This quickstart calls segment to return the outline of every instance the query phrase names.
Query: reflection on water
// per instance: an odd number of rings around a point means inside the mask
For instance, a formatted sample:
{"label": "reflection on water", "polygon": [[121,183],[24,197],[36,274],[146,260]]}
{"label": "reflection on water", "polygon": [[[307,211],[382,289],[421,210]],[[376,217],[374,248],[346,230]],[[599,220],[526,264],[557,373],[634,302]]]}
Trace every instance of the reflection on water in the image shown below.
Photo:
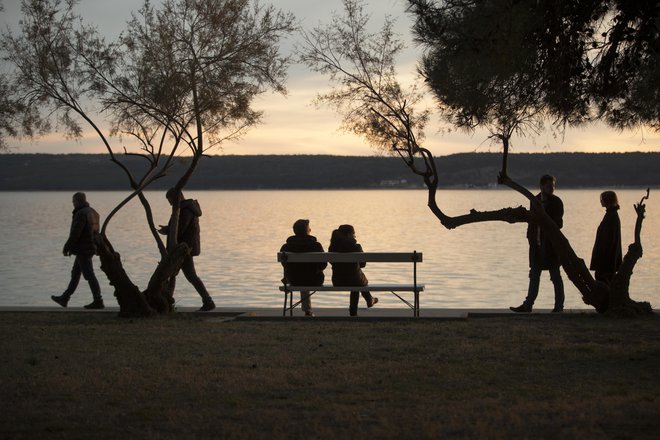
{"label": "reflection on water", "polygon": [[[278,289],[282,269],[276,261],[276,252],[291,233],[291,224],[298,218],[310,218],[312,231],[327,250],[331,231],[340,224],[349,223],[355,226],[358,240],[366,251],[422,251],[425,259],[419,267],[419,280],[427,286],[421,297],[421,307],[484,307],[503,308],[521,303],[527,288],[527,245],[524,224],[488,223],[469,225],[450,231],[444,229],[426,207],[426,192],[422,190],[357,190],[353,191],[209,191],[187,192],[186,196],[198,199],[202,207],[202,254],[196,258],[196,268],[219,306],[279,307],[282,300]],[[59,192],[30,192],[26,193],[0,193],[1,212],[0,217],[0,305],[52,305],[50,294],[60,294],[66,286],[73,259],[61,256],[61,249],[67,236],[71,213],[71,194]],[[127,271],[139,287],[144,287],[159,258],[155,245],[148,231],[141,206],[134,200],[115,217],[108,228],[108,236],[122,256]],[[603,215],[599,202],[600,190],[560,190],[556,191],[565,203],[564,231],[579,256],[589,260],[596,229]],[[660,260],[658,233],[660,225],[660,209],[652,193],[643,232],[644,257],[639,261],[631,285],[632,296],[658,305],[660,277],[656,269]],[[472,208],[483,210],[526,204],[525,200],[511,190],[451,190],[438,193],[439,203],[449,215],[463,214]],[[371,264],[364,269],[371,283],[385,282],[408,283],[413,278],[410,264]],[[618,190],[624,249],[633,240],[634,214],[632,207],[643,195],[642,190]],[[87,197],[103,218],[124,195],[119,192],[90,192]],[[181,275],[176,294],[179,305],[195,306],[201,303],[197,294]],[[170,211],[163,192],[150,192],[156,224],[166,223]],[[348,294],[326,293],[314,297],[314,306],[348,307]],[[554,291],[545,271],[536,308],[552,308]],[[566,279],[566,308],[585,308],[576,289]],[[82,281],[70,304],[79,307],[92,299],[88,286]],[[107,304],[113,304],[112,291],[94,259]],[[392,295],[380,294],[379,307],[401,307],[401,302]]]}

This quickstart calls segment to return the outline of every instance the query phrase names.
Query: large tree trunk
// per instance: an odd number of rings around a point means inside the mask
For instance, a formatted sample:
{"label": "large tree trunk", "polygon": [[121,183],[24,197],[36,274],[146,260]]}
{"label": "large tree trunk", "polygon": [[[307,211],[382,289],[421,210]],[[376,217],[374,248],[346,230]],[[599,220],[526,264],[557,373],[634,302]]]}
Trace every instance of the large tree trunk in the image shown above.
{"label": "large tree trunk", "polygon": [[120,307],[119,316],[129,318],[147,317],[159,314],[167,314],[174,310],[169,287],[169,280],[177,274],[185,258],[190,251],[187,245],[183,244],[177,245],[174,250],[162,258],[150,280],[147,289],[143,292],[133,283],[123,267],[120,254],[114,250],[108,238],[98,233],[95,239],[97,249],[101,262],[101,269],[106,275],[110,283],[115,289],[114,294]]}

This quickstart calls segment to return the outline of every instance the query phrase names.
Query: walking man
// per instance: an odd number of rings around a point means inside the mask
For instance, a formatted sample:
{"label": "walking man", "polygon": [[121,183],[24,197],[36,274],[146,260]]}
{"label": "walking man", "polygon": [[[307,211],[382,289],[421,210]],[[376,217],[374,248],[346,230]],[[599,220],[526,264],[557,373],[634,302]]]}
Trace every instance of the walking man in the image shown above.
{"label": "walking man", "polygon": [[[560,257],[550,241],[538,225],[529,222],[527,232],[527,236],[529,244],[529,264],[530,268],[528,294],[522,305],[509,308],[515,312],[531,312],[539,290],[541,271],[549,270],[551,280],[554,286],[555,300],[552,312],[557,313],[563,312],[564,300],[564,287],[560,269]],[[558,227],[562,229],[564,208],[561,199],[554,194],[556,183],[555,176],[545,175],[540,178],[540,193],[536,196],[545,211]]]}
{"label": "walking man", "polygon": [[[197,200],[189,199],[185,199],[181,191],[174,188],[167,190],[166,197],[172,207],[176,202],[178,198],[180,202],[180,209],[178,223],[178,242],[186,243],[190,248],[190,252],[186,257],[181,267],[185,277],[195,288],[202,299],[203,303],[199,311],[209,311],[215,309],[215,304],[208,292],[204,284],[197,274],[195,269],[193,257],[200,255],[201,248],[199,218],[202,214],[201,208]],[[173,304],[173,294],[175,287],[175,277],[173,277],[169,285],[171,303]],[[170,229],[169,225],[165,226],[160,225],[159,233],[167,235]]]}
{"label": "walking man", "polygon": [[72,222],[69,237],[64,246],[63,251],[64,256],[76,255],[71,273],[71,280],[66,290],[59,296],[52,295],[51,299],[63,307],[67,307],[70,298],[77,288],[81,274],[89,283],[93,297],[92,303],[85,305],[85,309],[103,309],[104,305],[98,281],[94,273],[92,259],[96,252],[96,247],[94,243],[94,235],[99,232],[99,215],[87,202],[85,193],[79,191],[73,195],[72,200],[74,208]]}

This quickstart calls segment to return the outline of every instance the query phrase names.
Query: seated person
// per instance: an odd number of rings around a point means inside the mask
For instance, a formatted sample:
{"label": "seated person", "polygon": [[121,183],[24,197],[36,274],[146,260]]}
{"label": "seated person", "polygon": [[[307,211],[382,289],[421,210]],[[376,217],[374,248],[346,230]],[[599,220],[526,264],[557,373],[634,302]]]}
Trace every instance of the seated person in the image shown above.
{"label": "seated person", "polygon": [[[334,286],[368,286],[368,281],[361,268],[366,266],[366,263],[332,263],[332,281]],[[338,229],[334,230],[331,237],[331,241],[329,249],[330,252],[363,252],[361,245],[356,242],[354,226],[348,225],[341,225]],[[349,312],[350,316],[357,316],[357,311],[359,299],[359,291],[351,291],[350,298]],[[369,308],[378,303],[378,298],[371,295],[367,290],[361,292]]]}
{"label": "seated person", "polygon": [[[287,284],[294,285],[322,286],[324,281],[324,276],[323,271],[326,267],[328,263],[283,263],[284,269],[284,278]],[[297,253],[308,252],[324,252],[323,247],[311,233],[308,219],[299,219],[293,225],[293,230],[295,235],[289,237],[281,248],[280,252],[293,252]],[[302,309],[306,316],[314,316],[309,291],[300,291]]]}

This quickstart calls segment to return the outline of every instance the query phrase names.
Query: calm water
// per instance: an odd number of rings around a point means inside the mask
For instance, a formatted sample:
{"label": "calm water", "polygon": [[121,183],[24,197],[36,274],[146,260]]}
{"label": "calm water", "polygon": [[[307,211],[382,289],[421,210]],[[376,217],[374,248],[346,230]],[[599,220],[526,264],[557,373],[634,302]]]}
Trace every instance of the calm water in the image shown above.
{"label": "calm water", "polygon": [[[277,288],[281,277],[281,267],[276,261],[276,253],[291,231],[291,225],[296,218],[310,218],[312,231],[327,250],[331,230],[343,222],[355,225],[359,241],[367,251],[423,251],[425,260],[419,267],[419,280],[427,286],[421,298],[421,307],[459,308],[478,307],[501,308],[519,304],[524,298],[527,286],[527,245],[524,224],[487,223],[465,226],[452,231],[444,229],[426,207],[426,192],[422,190],[358,190],[352,191],[211,191],[187,192],[186,196],[198,199],[204,212],[200,220],[202,231],[202,253],[196,260],[198,272],[219,306],[280,307],[282,298]],[[68,282],[72,259],[61,255],[62,246],[67,237],[71,213],[70,193],[52,192],[13,193],[0,193],[0,306],[51,306],[50,294],[61,294]],[[108,236],[123,258],[126,269],[138,286],[143,289],[159,259],[153,240],[148,232],[142,209],[138,202],[132,202],[109,223]],[[599,190],[560,190],[556,193],[565,201],[565,231],[578,255],[588,261],[596,229],[604,213],[598,202]],[[652,193],[643,230],[644,257],[639,261],[631,285],[632,297],[660,304],[659,244],[660,214],[659,194]],[[449,215],[463,214],[471,208],[482,210],[526,204],[522,198],[511,190],[454,190],[439,192],[439,203]],[[411,282],[412,271],[409,265],[371,264],[364,270],[371,282]],[[634,221],[633,205],[643,194],[642,190],[619,190],[624,251],[632,240]],[[87,197],[103,218],[124,195],[119,192],[90,192]],[[183,306],[197,306],[201,300],[182,275],[177,285],[176,299]],[[169,208],[162,192],[152,192],[147,194],[152,203],[157,224],[167,223]],[[348,307],[348,294],[327,294],[313,298],[316,306]],[[552,285],[544,272],[537,308],[551,308],[553,300]],[[576,289],[566,280],[566,308],[585,308]],[[70,304],[75,307],[87,303],[91,298],[88,285],[82,281]],[[111,289],[95,258],[95,265],[107,304],[115,304]],[[400,301],[390,294],[380,294],[379,307],[402,307]]]}

